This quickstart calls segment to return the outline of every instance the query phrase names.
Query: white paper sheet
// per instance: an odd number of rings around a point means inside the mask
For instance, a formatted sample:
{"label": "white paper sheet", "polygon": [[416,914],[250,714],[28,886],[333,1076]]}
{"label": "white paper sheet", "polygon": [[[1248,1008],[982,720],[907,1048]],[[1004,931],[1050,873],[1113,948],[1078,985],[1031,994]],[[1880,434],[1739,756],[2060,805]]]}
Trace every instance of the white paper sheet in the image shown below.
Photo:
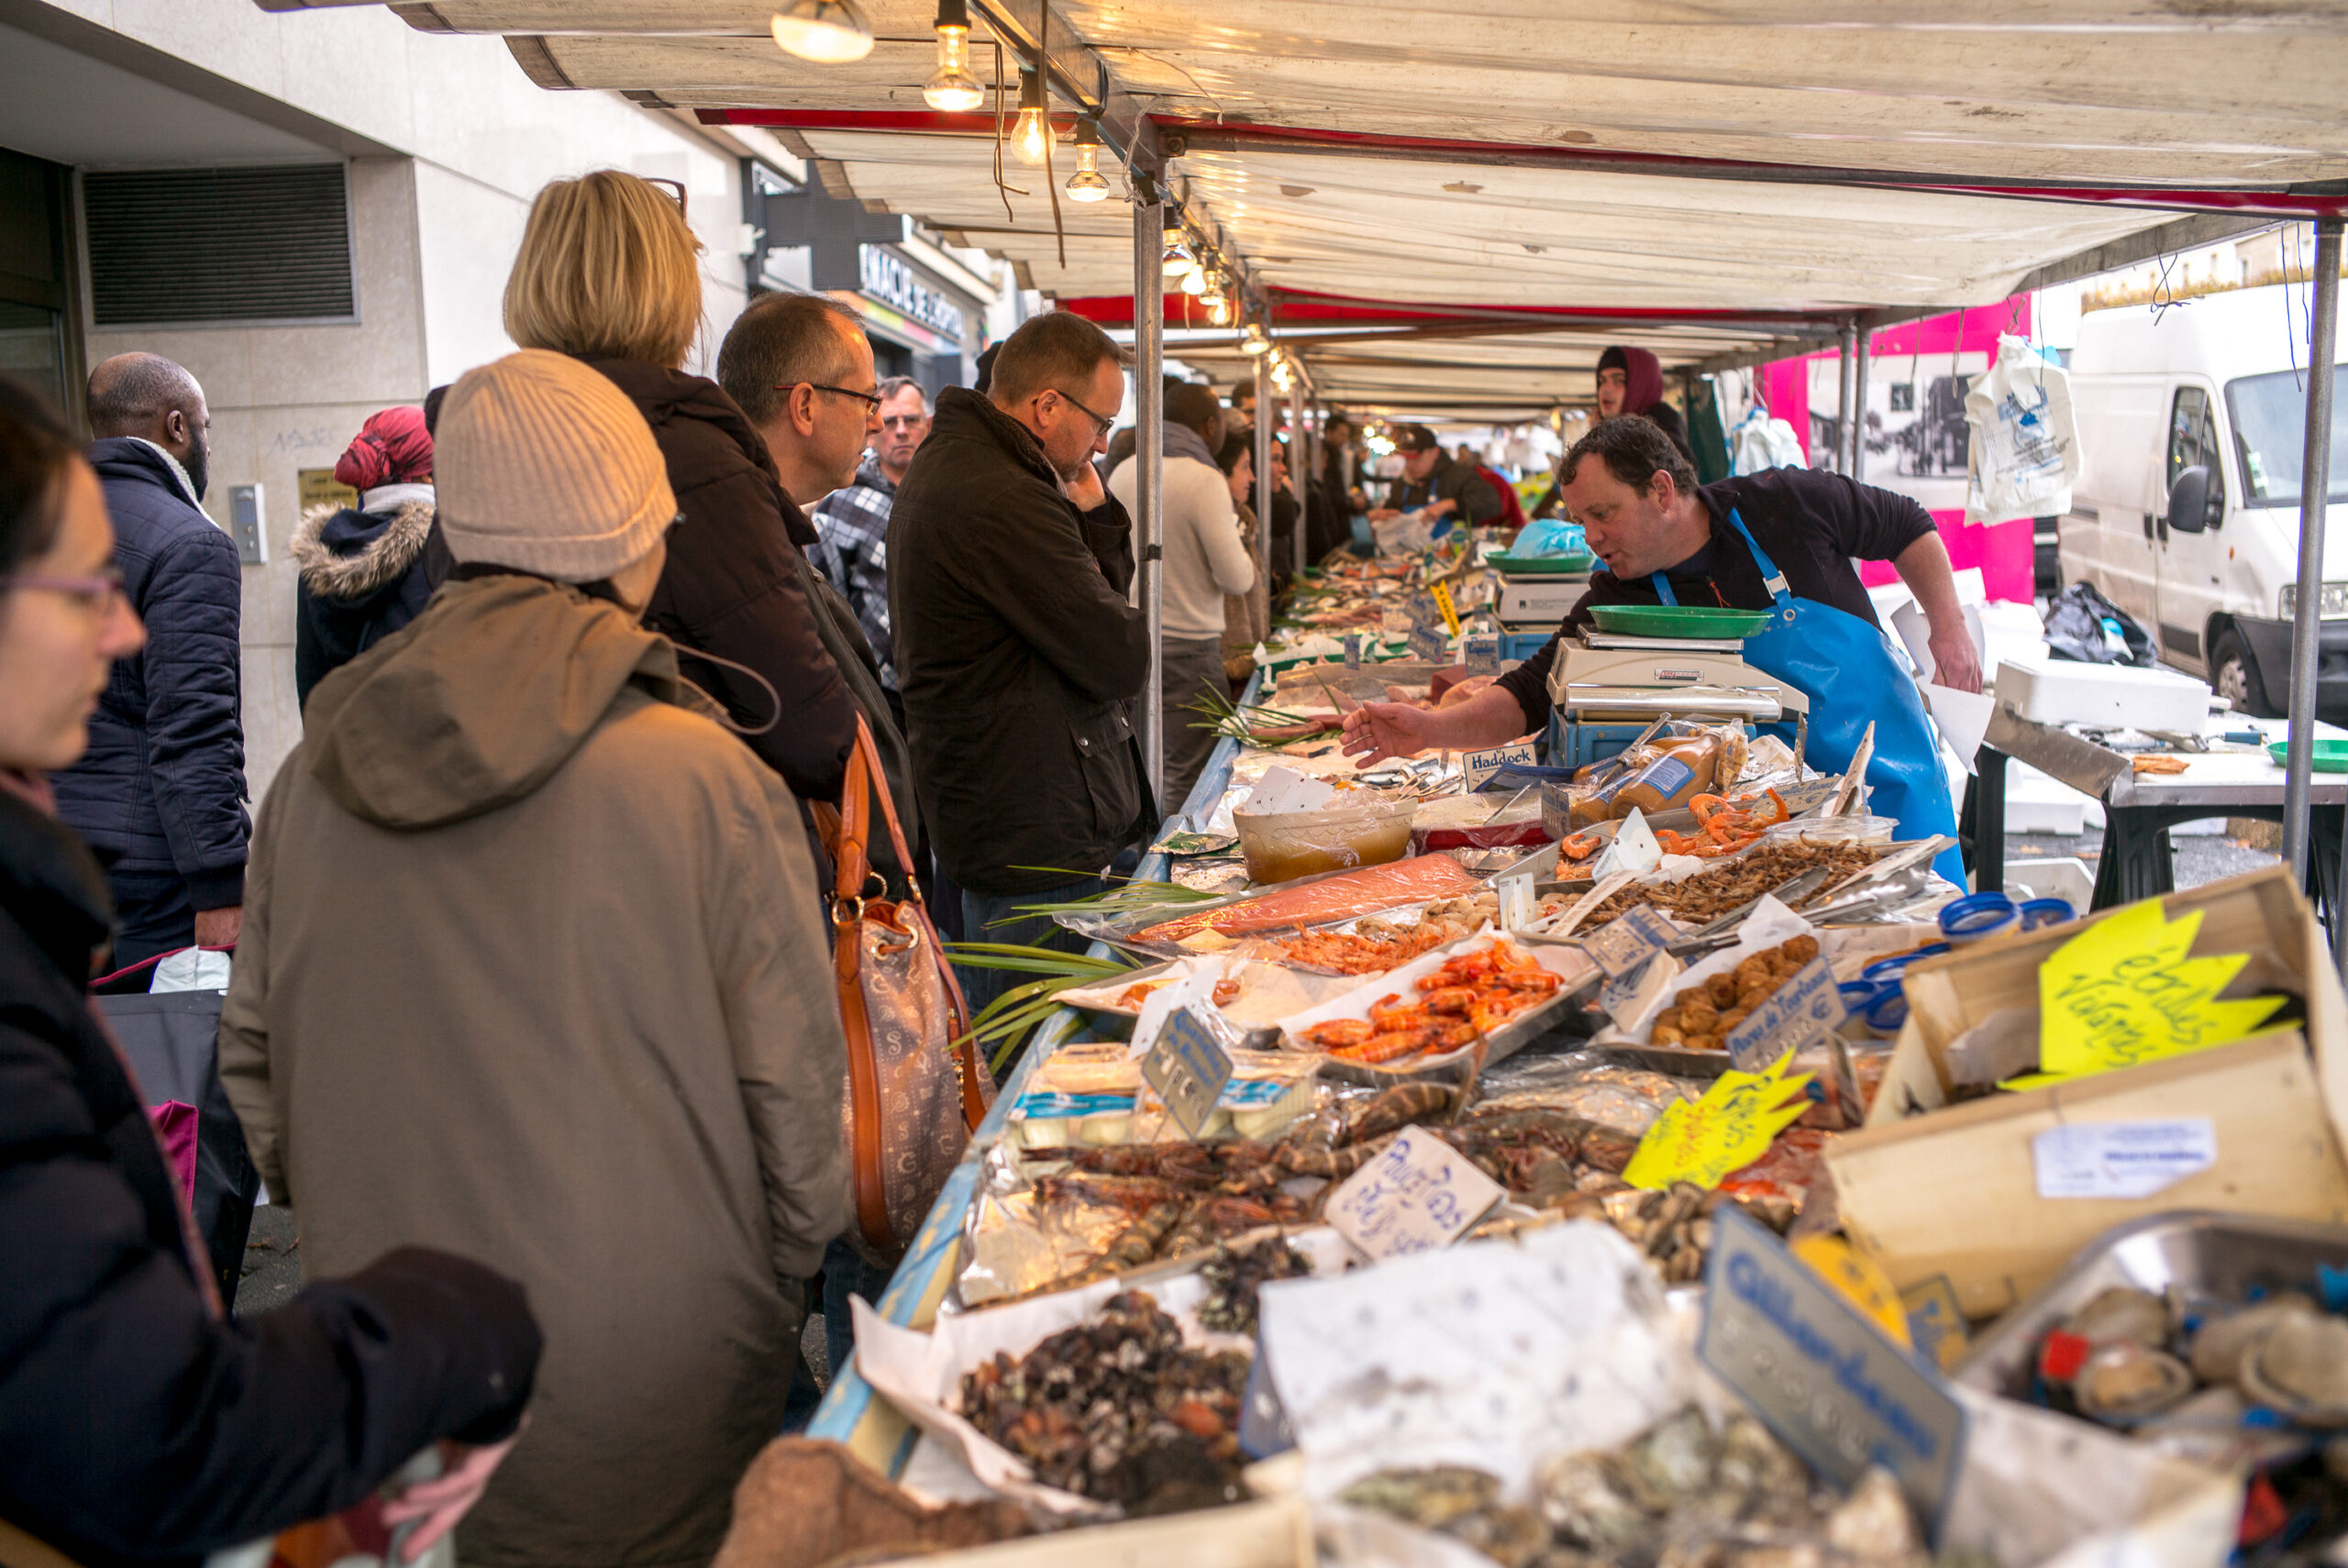
{"label": "white paper sheet", "polygon": [[1928,682],[1924,688],[1928,706],[1944,739],[1969,773],[1976,769],[1976,757],[1995,709],[1995,698],[1988,693],[1970,693]]}

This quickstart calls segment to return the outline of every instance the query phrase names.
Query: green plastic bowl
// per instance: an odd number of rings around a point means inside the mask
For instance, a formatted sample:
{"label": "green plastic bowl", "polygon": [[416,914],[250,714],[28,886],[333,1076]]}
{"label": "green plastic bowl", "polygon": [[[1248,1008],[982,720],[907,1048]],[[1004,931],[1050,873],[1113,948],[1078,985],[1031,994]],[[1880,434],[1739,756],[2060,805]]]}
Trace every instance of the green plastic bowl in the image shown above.
{"label": "green plastic bowl", "polygon": [[[2336,773],[2348,772],[2348,739],[2316,738],[2312,743],[2311,767],[2314,771]],[[2286,766],[2288,741],[2267,742],[2266,750],[2276,766]]]}
{"label": "green plastic bowl", "polygon": [[1520,576],[1539,575],[1573,575],[1591,572],[1597,559],[1593,552],[1584,550],[1554,557],[1520,557],[1504,553],[1496,553],[1487,558],[1486,564],[1503,572]]}
{"label": "green plastic bowl", "polygon": [[1770,620],[1770,613],[1711,607],[1620,604],[1591,607],[1593,622],[1603,631],[1634,636],[1706,638],[1744,637],[1764,629]]}

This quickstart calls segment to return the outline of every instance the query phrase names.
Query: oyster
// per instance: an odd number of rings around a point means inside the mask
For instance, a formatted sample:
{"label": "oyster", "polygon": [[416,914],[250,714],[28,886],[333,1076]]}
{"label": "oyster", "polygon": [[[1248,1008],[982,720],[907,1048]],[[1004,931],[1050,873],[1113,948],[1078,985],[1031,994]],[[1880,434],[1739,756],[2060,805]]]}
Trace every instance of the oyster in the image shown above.
{"label": "oyster", "polygon": [[1717,1505],[1729,1518],[1759,1518],[1774,1520],[1790,1520],[1806,1506],[1811,1482],[1807,1467],[1755,1417],[1740,1409],[1729,1418],[1721,1435],[1714,1496]]}
{"label": "oyster", "polygon": [[1711,1488],[1720,1445],[1701,1410],[1691,1406],[1652,1429],[1623,1452],[1636,1500],[1651,1512],[1663,1512]]}
{"label": "oyster", "polygon": [[2317,1315],[2315,1304],[2305,1297],[2290,1293],[2250,1305],[2206,1320],[2192,1340],[2189,1355],[2193,1371],[2205,1384],[2232,1383],[2245,1353],[2287,1318]]}
{"label": "oyster", "polygon": [[2177,1357],[2124,1338],[2099,1345],[2087,1359],[2073,1382],[2074,1392],[2081,1413],[2110,1424],[2128,1424],[2165,1409],[2185,1398],[2196,1387],[2192,1373]]}
{"label": "oyster", "polygon": [[1825,1521],[1825,1540],[1835,1551],[1863,1562],[1899,1568],[1923,1564],[1927,1557],[1915,1518],[1894,1476],[1880,1466],[1870,1466],[1844,1500],[1831,1510]]}
{"label": "oyster", "polygon": [[2130,1342],[2157,1350],[2168,1340],[2170,1322],[2168,1305],[2162,1297],[2132,1286],[2115,1286],[2104,1289],[2071,1316],[2064,1326],[2066,1331],[2098,1344],[2114,1342]]}
{"label": "oyster", "polygon": [[1382,1511],[1424,1527],[1440,1528],[1463,1516],[1489,1507],[1497,1500],[1501,1484],[1496,1475],[1467,1466],[1437,1465],[1429,1467],[1383,1470],[1356,1482],[1339,1494],[1341,1501]]}
{"label": "oyster", "polygon": [[1549,1529],[1542,1517],[1529,1508],[1515,1507],[1495,1507],[1463,1515],[1444,1527],[1445,1532],[1507,1568],[1527,1568],[1548,1551],[1550,1544]]}
{"label": "oyster", "polygon": [[1615,1452],[1586,1451],[1564,1456],[1545,1467],[1535,1484],[1540,1510],[1561,1544],[1616,1562],[1651,1562],[1660,1537],[1662,1520],[1642,1507],[1625,1464]]}
{"label": "oyster", "polygon": [[2295,1314],[2283,1317],[2243,1355],[2237,1374],[2238,1386],[2254,1402],[2268,1405],[2303,1423],[2320,1426],[2348,1426],[2348,1320],[2324,1315]]}

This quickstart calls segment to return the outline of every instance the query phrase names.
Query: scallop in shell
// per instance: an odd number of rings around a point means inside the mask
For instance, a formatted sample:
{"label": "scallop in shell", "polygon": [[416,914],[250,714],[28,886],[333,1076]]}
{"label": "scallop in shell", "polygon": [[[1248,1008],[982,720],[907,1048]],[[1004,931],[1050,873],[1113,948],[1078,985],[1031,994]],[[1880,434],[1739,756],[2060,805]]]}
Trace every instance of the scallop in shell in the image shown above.
{"label": "scallop in shell", "polygon": [[2082,1414],[2110,1424],[2128,1424],[2165,1409],[2186,1397],[2196,1387],[2192,1372],[2177,1358],[2132,1341],[2121,1340],[2099,1345],[2088,1358],[2074,1380],[2074,1392]]}
{"label": "scallop in shell", "polygon": [[1346,1503],[1376,1508],[1425,1527],[1439,1528],[1456,1518],[1490,1506],[1497,1498],[1501,1485],[1498,1477],[1481,1470],[1457,1465],[1436,1465],[1420,1468],[1380,1471],[1354,1483],[1339,1495]]}
{"label": "scallop in shell", "polygon": [[2190,1361],[2195,1374],[2205,1383],[2219,1384],[2234,1382],[2243,1355],[2286,1318],[2315,1316],[2319,1310],[2308,1297],[2297,1295],[2283,1295],[2209,1319],[2195,1335],[2190,1347]]}
{"label": "scallop in shell", "polygon": [[2112,1286],[2100,1292],[2079,1309],[2063,1325],[2066,1331],[2098,1344],[2114,1342],[2128,1342],[2156,1349],[2166,1342],[2170,1326],[2169,1309],[2162,1297],[2132,1286]]}
{"label": "scallop in shell", "polygon": [[2348,1321],[2321,1314],[2288,1315],[2274,1325],[2242,1358],[2237,1375],[2238,1386],[2254,1401],[2274,1407],[2303,1423],[2322,1426],[2348,1426]]}

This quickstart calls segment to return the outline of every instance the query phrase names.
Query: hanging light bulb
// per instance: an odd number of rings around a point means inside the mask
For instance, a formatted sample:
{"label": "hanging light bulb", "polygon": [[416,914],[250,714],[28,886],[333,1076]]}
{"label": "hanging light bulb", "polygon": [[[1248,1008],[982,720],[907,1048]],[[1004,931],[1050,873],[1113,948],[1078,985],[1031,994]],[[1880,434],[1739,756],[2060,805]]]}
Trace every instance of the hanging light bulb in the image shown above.
{"label": "hanging light bulb", "polygon": [[1292,377],[1289,363],[1285,358],[1276,358],[1272,363],[1271,379],[1276,388],[1282,392],[1288,391],[1291,384]]}
{"label": "hanging light bulb", "polygon": [[1270,352],[1272,345],[1261,323],[1250,322],[1246,326],[1241,341],[1238,346],[1240,352],[1250,357],[1257,357]]}
{"label": "hanging light bulb", "polygon": [[815,62],[828,64],[847,63],[865,58],[875,44],[870,27],[854,0],[789,0],[770,17],[770,29],[777,45],[786,52]]}
{"label": "hanging light bulb", "polygon": [[1065,189],[1072,201],[1088,204],[1104,201],[1111,193],[1110,184],[1098,171],[1097,162],[1100,142],[1098,122],[1091,116],[1078,119],[1074,141],[1078,162],[1077,171],[1065,182]]}
{"label": "hanging light bulb", "polygon": [[1230,310],[1227,301],[1218,296],[1207,301],[1207,309],[1210,320],[1216,326],[1225,326],[1229,323]]}
{"label": "hanging light bulb", "polygon": [[1220,271],[1210,271],[1207,275],[1205,287],[1201,296],[1202,304],[1211,311],[1225,304],[1224,285]]}
{"label": "hanging light bulb", "polygon": [[1194,259],[1190,264],[1181,282],[1181,289],[1184,293],[1195,297],[1203,295],[1207,288],[1207,278],[1203,267]]}
{"label": "hanging light bulb", "polygon": [[1021,86],[1021,107],[1011,140],[1012,150],[1020,162],[1032,166],[1041,165],[1046,160],[1052,133],[1048,121],[1041,79],[1036,72],[1024,69],[1020,72]]}
{"label": "hanging light bulb", "polygon": [[937,72],[924,84],[924,97],[928,106],[942,113],[974,112],[984,101],[984,91],[969,71],[969,42],[970,30],[966,0],[939,0],[935,28],[937,50]]}
{"label": "hanging light bulb", "polygon": [[1170,224],[1163,230],[1163,275],[1168,280],[1179,280],[1192,262],[1185,231],[1179,224]]}

